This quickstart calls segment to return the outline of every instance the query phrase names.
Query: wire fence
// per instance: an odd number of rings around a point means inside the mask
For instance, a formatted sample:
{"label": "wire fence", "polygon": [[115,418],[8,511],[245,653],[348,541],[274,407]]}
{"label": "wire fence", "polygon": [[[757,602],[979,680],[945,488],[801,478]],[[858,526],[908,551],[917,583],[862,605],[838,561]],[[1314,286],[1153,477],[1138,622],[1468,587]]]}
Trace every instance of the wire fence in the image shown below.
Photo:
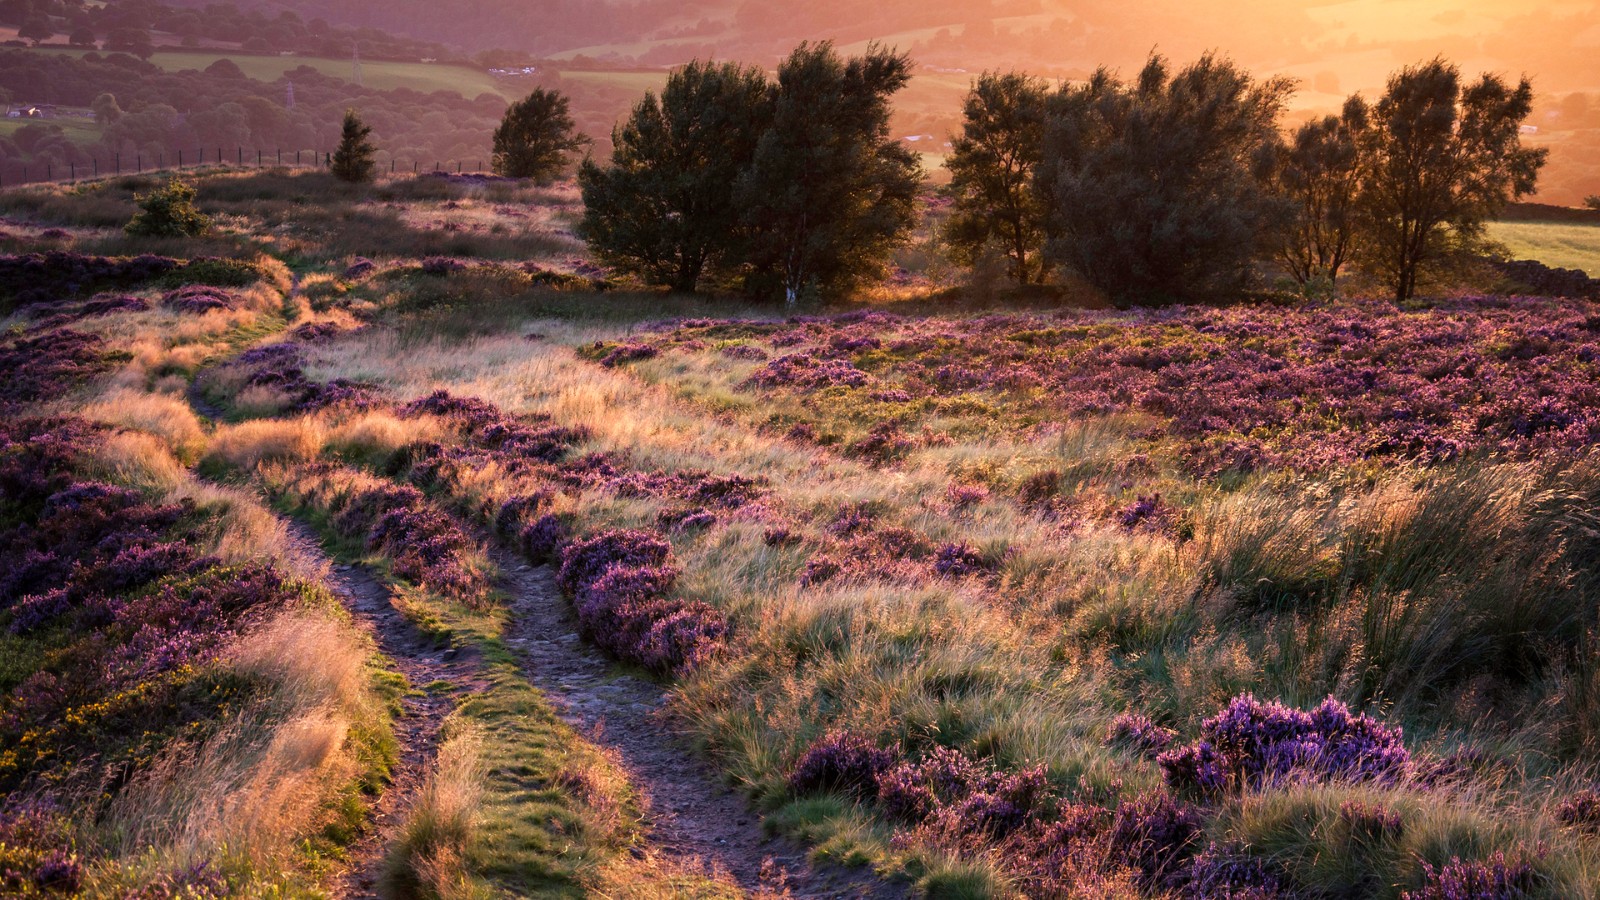
{"label": "wire fence", "polygon": [[[116,152],[107,157],[92,157],[86,160],[32,162],[27,164],[0,160],[0,189],[32,184],[66,184],[122,175],[188,171],[224,167],[259,168],[329,168],[332,152],[311,150],[247,150],[239,146],[232,154],[220,148],[177,149],[170,152],[121,154]],[[391,174],[454,173],[486,173],[483,160],[416,160],[402,161],[392,157],[385,161],[375,160],[377,171]]]}

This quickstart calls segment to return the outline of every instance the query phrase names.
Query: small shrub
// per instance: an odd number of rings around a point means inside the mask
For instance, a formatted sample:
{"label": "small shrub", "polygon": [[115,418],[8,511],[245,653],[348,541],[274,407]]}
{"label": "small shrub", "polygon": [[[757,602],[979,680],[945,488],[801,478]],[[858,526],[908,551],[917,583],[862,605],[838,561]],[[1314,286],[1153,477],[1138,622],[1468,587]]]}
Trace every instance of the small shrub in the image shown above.
{"label": "small shrub", "polygon": [[878,791],[878,779],[897,761],[894,750],[878,747],[867,737],[846,731],[835,731],[817,739],[803,753],[790,773],[788,781],[791,791],[798,795],[828,791],[843,791],[864,799],[876,798]]}
{"label": "small shrub", "polygon": [[195,206],[196,189],[192,185],[174,177],[164,187],[135,197],[140,209],[124,228],[129,235],[160,237],[194,237],[203,235],[211,229],[212,221]]}

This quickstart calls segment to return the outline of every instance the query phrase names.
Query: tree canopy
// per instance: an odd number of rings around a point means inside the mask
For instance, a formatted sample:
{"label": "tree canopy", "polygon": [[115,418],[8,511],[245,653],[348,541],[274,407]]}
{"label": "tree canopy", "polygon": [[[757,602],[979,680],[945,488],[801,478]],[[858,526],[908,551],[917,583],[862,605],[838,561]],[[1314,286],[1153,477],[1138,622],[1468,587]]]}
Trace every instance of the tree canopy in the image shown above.
{"label": "tree canopy", "polygon": [[696,291],[703,275],[717,268],[729,273],[742,264],[745,227],[734,189],[753,160],[757,142],[771,117],[771,91],[765,74],[755,67],[695,61],[671,74],[659,98],[650,92],[636,105],[627,121],[612,132],[614,150],[607,168],[586,160],[578,172],[586,209],[581,233],[609,264],[680,291]]}
{"label": "tree canopy", "polygon": [[496,174],[546,183],[558,176],[569,165],[569,154],[590,143],[586,136],[577,132],[571,115],[569,98],[559,91],[536,88],[526,97],[510,106],[493,136],[493,167]]}

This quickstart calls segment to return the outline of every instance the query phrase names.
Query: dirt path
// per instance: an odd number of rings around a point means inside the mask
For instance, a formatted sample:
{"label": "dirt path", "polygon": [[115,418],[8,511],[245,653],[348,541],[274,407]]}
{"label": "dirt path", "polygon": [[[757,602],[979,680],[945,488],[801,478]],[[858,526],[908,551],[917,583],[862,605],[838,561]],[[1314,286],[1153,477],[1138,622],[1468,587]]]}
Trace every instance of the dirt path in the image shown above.
{"label": "dirt path", "polygon": [[[387,845],[432,767],[442,723],[455,706],[451,695],[487,688],[478,660],[471,652],[442,649],[422,637],[392,604],[389,589],[362,566],[333,565],[326,583],[414,690],[404,697],[393,728],[399,751],[392,780],[374,804],[366,830],[350,851],[350,865],[333,885],[336,897],[374,898]],[[290,527],[310,553],[322,553],[313,533],[298,522]],[[435,689],[448,683],[449,691]]]}
{"label": "dirt path", "polygon": [[[701,861],[723,870],[747,891],[785,887],[793,898],[896,898],[910,896],[905,886],[886,884],[868,870],[812,865],[803,846],[789,839],[763,837],[759,818],[743,797],[727,787],[719,775],[684,746],[664,717],[665,691],[660,685],[618,672],[596,649],[580,640],[575,620],[548,567],[531,567],[502,552],[494,555],[505,574],[513,605],[507,640],[522,656],[528,679],[550,698],[568,722],[595,743],[615,750],[633,782],[650,803],[646,818],[652,847],[671,859]],[[769,859],[768,870],[782,869],[783,877],[763,876],[763,866]]]}

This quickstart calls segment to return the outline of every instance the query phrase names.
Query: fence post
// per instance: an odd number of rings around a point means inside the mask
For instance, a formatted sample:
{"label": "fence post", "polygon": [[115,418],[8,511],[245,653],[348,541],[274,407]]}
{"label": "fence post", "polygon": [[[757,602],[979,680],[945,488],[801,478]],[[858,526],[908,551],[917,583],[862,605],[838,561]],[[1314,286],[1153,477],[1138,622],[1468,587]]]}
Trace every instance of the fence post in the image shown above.
{"label": "fence post", "polygon": [[276,159],[277,165],[281,166],[282,162],[282,153],[281,148],[276,150]]}
{"label": "fence post", "polygon": [[76,182],[76,176],[75,161],[69,161],[70,181]]}
{"label": "fence post", "polygon": [[120,176],[120,150],[114,154],[115,160],[115,164],[116,174]]}
{"label": "fence post", "polygon": [[98,159],[97,157],[92,160],[93,166],[93,174],[95,178],[98,178]]}
{"label": "fence post", "polygon": [[142,153],[136,153],[136,173],[142,173]]}
{"label": "fence post", "polygon": [[53,181],[53,163],[47,163],[47,181]]}
{"label": "fence post", "polygon": [[418,163],[414,159],[413,168],[413,173],[414,175],[418,173]]}

